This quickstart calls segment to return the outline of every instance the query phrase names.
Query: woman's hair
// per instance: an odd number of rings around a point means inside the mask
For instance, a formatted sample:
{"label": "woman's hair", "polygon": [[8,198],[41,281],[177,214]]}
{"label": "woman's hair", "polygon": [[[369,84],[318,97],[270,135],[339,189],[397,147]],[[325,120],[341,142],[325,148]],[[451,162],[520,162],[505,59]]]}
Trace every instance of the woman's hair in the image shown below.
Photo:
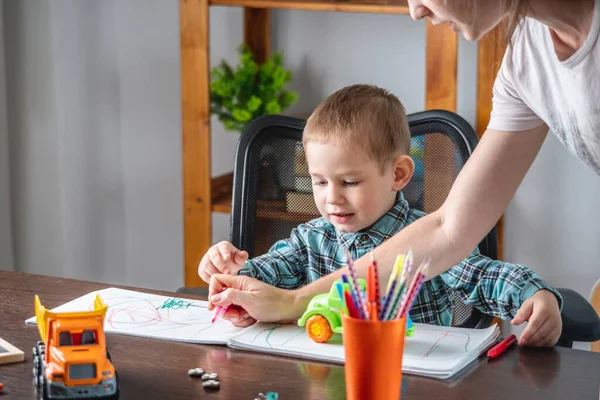
{"label": "woman's hair", "polygon": [[508,11],[508,15],[506,23],[506,32],[505,39],[508,45],[512,45],[512,37],[514,33],[527,14],[530,9],[530,5],[529,0],[506,0],[506,8]]}

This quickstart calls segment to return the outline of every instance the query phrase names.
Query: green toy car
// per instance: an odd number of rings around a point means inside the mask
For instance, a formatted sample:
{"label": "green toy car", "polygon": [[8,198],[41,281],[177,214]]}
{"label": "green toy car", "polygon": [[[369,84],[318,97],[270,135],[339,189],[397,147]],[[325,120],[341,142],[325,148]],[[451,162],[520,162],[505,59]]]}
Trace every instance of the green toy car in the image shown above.
{"label": "green toy car", "polygon": [[[309,337],[316,342],[321,343],[327,342],[335,333],[342,334],[341,312],[344,308],[342,300],[336,287],[338,281],[342,284],[345,290],[349,285],[341,282],[343,280],[337,280],[332,286],[329,293],[320,294],[313,297],[309,303],[307,309],[298,321],[298,326],[306,326],[306,331]],[[415,328],[410,318],[411,317],[407,317],[406,328],[406,336],[413,336]],[[358,280],[361,291],[365,291],[366,282],[363,278]]]}

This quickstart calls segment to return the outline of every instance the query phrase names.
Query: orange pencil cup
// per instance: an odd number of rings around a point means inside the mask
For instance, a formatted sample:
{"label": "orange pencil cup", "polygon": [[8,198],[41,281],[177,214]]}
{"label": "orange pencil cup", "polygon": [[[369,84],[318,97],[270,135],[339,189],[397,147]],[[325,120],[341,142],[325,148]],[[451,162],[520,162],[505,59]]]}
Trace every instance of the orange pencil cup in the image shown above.
{"label": "orange pencil cup", "polygon": [[400,399],[402,380],[402,362],[404,347],[406,318],[384,321],[363,320],[349,317],[344,312],[342,318],[343,334],[342,334],[345,352],[345,372],[346,394],[348,400],[396,400]]}

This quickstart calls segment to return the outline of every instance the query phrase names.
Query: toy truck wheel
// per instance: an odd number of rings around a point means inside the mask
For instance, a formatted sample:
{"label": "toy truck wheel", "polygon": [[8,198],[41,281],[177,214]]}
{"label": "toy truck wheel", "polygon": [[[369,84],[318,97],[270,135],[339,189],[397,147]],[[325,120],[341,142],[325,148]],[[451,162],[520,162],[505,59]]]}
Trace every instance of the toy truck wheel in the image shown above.
{"label": "toy truck wheel", "polygon": [[33,376],[36,381],[36,385],[38,385],[39,387],[38,381],[38,377],[40,374],[40,360],[38,355],[34,355],[33,362],[33,366],[32,370]]}
{"label": "toy truck wheel", "polygon": [[41,385],[39,389],[40,398],[43,400],[48,400],[49,398],[48,390],[47,385],[47,381],[45,377],[46,376],[42,376],[40,380],[41,381]]}
{"label": "toy truck wheel", "polygon": [[307,320],[306,325],[306,331],[309,337],[314,341],[319,343],[323,343],[327,341],[332,337],[333,333],[329,323],[326,318],[321,315],[313,315]]}
{"label": "toy truck wheel", "polygon": [[120,395],[120,390],[118,373],[116,372],[115,371],[115,376],[116,392],[114,395],[106,397],[105,399],[108,400],[118,400]]}

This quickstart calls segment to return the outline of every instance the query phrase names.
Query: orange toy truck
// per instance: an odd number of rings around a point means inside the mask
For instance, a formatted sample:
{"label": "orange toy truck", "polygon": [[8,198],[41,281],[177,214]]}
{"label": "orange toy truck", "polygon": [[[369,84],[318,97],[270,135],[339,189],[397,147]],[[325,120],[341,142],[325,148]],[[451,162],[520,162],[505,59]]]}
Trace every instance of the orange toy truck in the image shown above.
{"label": "orange toy truck", "polygon": [[118,377],[106,348],[104,329],[104,319],[107,308],[98,293],[95,298],[93,310],[78,312],[53,312],[43,307],[38,296],[35,296],[35,307],[36,321],[42,338],[33,349],[33,373],[39,396],[44,399],[106,398],[119,399]]}

